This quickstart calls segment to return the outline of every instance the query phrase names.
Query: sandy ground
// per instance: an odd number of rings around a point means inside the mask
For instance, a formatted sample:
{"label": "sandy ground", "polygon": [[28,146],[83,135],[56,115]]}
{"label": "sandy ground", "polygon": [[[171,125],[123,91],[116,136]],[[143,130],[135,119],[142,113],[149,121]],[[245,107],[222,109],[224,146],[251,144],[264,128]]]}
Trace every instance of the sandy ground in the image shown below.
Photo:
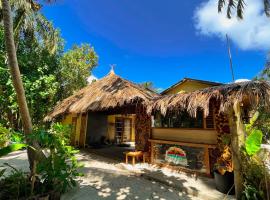
{"label": "sandy ground", "polygon": [[68,200],[83,199],[115,199],[119,200],[124,199],[140,199],[144,200],[157,199],[175,200],[181,199],[185,200],[194,199],[194,200],[198,198],[191,197],[180,192],[173,188],[154,181],[152,181],[142,177],[140,172],[136,170],[131,170],[124,164],[119,164],[119,163],[107,158],[93,154],[85,153],[81,153],[77,158],[84,163],[84,167],[81,171],[86,175],[80,178],[78,187],[63,195],[62,199]]}
{"label": "sandy ground", "polygon": [[[194,178],[164,170],[160,170],[148,164],[139,164],[134,167],[106,157],[89,152],[82,152],[77,155],[79,161],[85,165],[81,170],[85,175],[78,179],[78,186],[62,196],[63,200],[79,200],[89,199],[93,200],[106,199],[117,200],[126,199],[139,199],[146,200],[155,199],[176,200],[181,199],[185,200],[212,199],[223,199],[224,197],[219,195],[208,180]],[[29,170],[26,153],[25,151],[18,151],[0,159],[0,167],[3,163],[7,162],[16,167],[27,171]],[[210,196],[201,196],[202,191],[206,195],[210,194]],[[194,196],[186,195],[188,194],[194,194]],[[190,193],[190,190],[195,192]]]}

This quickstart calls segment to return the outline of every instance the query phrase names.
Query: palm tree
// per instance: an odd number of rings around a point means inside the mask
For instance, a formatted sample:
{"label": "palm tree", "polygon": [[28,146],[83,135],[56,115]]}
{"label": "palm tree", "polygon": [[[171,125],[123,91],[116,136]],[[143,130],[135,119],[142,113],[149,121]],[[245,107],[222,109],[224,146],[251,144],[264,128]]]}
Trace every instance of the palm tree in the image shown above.
{"label": "palm tree", "polygon": [[[230,18],[231,18],[232,14],[232,10],[236,9],[237,13],[237,17],[241,19],[243,19],[243,14],[245,6],[245,0],[218,0],[218,12],[221,12],[226,5],[227,7],[227,17]],[[266,16],[270,17],[270,0],[262,0],[264,4],[264,11],[266,15]]]}
{"label": "palm tree", "polygon": [[[1,0],[2,4],[2,13],[4,29],[4,34],[7,52],[8,64],[12,80],[13,85],[16,93],[18,105],[25,135],[30,135],[32,132],[32,123],[29,111],[26,100],[25,93],[18,64],[17,56],[16,52],[13,27],[12,13],[11,8],[9,0]],[[43,153],[38,149],[40,149],[38,144],[34,142],[32,145],[37,151],[35,151],[31,148],[29,146],[27,150],[30,167],[32,174],[34,160],[44,158]],[[25,2],[29,2],[28,0]]]}
{"label": "palm tree", "polygon": [[[41,14],[40,10],[42,6],[37,0],[9,0],[11,9],[13,16],[13,24],[14,30],[15,46],[17,46],[19,39],[22,39],[24,37],[38,37],[40,43],[41,42],[51,50],[51,54],[55,52],[59,43],[59,31],[54,28],[51,22],[50,22]],[[2,8],[0,4],[0,21],[2,21]]]}
{"label": "palm tree", "polygon": [[21,118],[23,123],[23,127],[25,134],[30,134],[32,131],[32,124],[30,116],[28,107],[26,101],[25,93],[23,85],[19,68],[17,58],[15,47],[13,28],[12,16],[11,9],[9,2],[9,0],[1,0],[2,4],[3,25],[4,25],[5,40],[8,59],[8,64],[10,71],[14,88],[16,92],[18,104],[20,110]]}

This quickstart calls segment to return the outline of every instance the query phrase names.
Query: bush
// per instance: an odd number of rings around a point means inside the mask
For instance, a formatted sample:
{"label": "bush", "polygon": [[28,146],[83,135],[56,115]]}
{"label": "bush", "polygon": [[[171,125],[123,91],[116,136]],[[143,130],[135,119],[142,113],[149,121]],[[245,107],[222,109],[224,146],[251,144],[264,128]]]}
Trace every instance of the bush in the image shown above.
{"label": "bush", "polygon": [[12,169],[9,175],[7,176],[5,176],[2,174],[0,182],[0,199],[18,199],[20,196],[20,198],[27,197],[30,195],[31,189],[31,183],[28,179],[27,174],[20,170],[18,170],[11,166],[7,164],[6,165],[8,166],[12,168]]}
{"label": "bush", "polygon": [[[50,199],[58,199],[60,198],[59,194],[66,192],[70,188],[76,186],[76,177],[83,175],[78,172],[78,170],[81,166],[77,161],[75,155],[78,151],[69,145],[69,138],[71,131],[70,127],[59,124],[53,124],[49,130],[46,130],[42,128],[36,128],[33,133],[29,138],[30,143],[35,141],[39,143],[45,156],[42,160],[35,162],[36,170],[34,176],[16,169],[8,164],[5,164],[13,169],[9,175],[5,176],[6,168],[0,167],[0,199],[18,199],[31,199],[50,194]],[[15,143],[17,144],[11,144],[4,148],[0,149],[0,156],[21,148],[26,146],[26,144]],[[13,138],[18,141],[23,140],[23,139],[19,133]]]}
{"label": "bush", "polygon": [[0,125],[0,148],[2,148],[6,146],[7,146],[7,145],[10,141],[11,134],[10,130],[6,128],[1,124]]}
{"label": "bush", "polygon": [[71,131],[70,127],[61,125],[57,123],[52,125],[50,129],[46,131],[42,129],[39,129],[34,132],[34,139],[39,142],[45,152],[46,158],[37,164],[37,172],[43,185],[44,191],[54,190],[62,193],[68,191],[66,190],[77,185],[75,180],[77,177],[83,175],[78,172],[78,168],[81,167],[77,161],[75,154],[79,152],[69,145],[69,138]]}

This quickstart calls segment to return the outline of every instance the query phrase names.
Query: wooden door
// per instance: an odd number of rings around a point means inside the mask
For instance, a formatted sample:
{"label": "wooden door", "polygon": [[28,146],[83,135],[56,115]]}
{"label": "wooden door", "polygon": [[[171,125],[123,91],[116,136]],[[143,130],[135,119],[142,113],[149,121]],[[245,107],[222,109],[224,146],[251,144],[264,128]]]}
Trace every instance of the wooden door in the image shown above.
{"label": "wooden door", "polygon": [[124,121],[124,126],[123,137],[122,141],[125,142],[129,142],[131,141],[131,137],[132,123],[132,119],[128,118],[125,118]]}
{"label": "wooden door", "polygon": [[115,139],[117,144],[122,143],[122,137],[124,130],[124,123],[123,118],[119,117],[118,116],[115,120]]}
{"label": "wooden door", "polygon": [[85,146],[86,135],[87,121],[87,114],[82,114],[81,118],[81,122],[80,133],[79,146],[84,148]]}
{"label": "wooden door", "polygon": [[131,135],[132,123],[132,119],[129,118],[117,117],[115,123],[115,138],[117,143],[130,142],[131,140]]}

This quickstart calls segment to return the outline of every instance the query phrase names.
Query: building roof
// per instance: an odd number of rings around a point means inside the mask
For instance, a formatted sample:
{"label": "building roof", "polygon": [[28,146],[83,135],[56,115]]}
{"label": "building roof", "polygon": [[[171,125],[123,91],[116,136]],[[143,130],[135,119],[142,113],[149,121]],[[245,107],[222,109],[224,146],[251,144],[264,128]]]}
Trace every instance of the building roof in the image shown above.
{"label": "building roof", "polygon": [[53,111],[46,116],[44,120],[46,121],[50,121],[59,116],[64,114],[71,113],[84,113],[90,111],[104,111],[131,104],[136,105],[146,105],[150,103],[149,102],[160,95],[150,90],[144,88],[136,84],[124,79],[117,75],[116,75],[113,70],[106,76],[102,78],[80,90],[71,96],[65,99],[56,106]]}
{"label": "building roof", "polygon": [[247,108],[253,109],[259,106],[270,107],[270,84],[265,81],[244,81],[246,82],[241,82],[222,85],[216,86],[194,91],[194,92],[174,94],[170,95],[164,95],[155,100],[153,104],[148,107],[148,113],[159,112],[164,115],[167,113],[175,111],[184,110],[188,111],[191,116],[196,116],[197,109],[203,109],[207,117],[209,113],[210,100],[216,102],[218,106],[218,112],[222,112],[224,113],[228,111],[228,108],[232,107],[236,101],[238,101]]}
{"label": "building roof", "polygon": [[188,78],[183,78],[182,80],[173,85],[166,89],[162,92],[161,91],[162,96],[164,94],[166,94],[171,90],[186,82],[190,81],[195,82],[206,84],[210,86],[210,87],[213,86],[217,86],[222,85],[222,83],[216,82],[207,81],[203,80]]}

